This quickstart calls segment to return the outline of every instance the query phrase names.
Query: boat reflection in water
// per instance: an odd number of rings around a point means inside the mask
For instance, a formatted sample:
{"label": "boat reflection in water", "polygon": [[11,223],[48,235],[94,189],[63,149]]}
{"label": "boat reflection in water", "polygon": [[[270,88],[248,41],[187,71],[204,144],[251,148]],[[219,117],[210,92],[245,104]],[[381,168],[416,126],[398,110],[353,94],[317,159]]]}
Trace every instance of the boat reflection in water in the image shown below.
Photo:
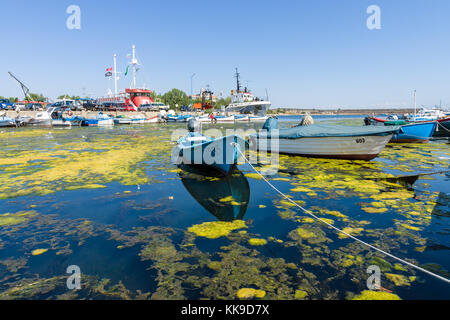
{"label": "boat reflection in water", "polygon": [[250,196],[250,190],[248,182],[245,176],[238,169],[234,169],[231,174],[225,176],[221,175],[211,176],[206,176],[204,171],[184,165],[179,168],[183,170],[179,174],[182,182],[188,191],[199,203],[203,207],[221,221],[225,221],[242,220],[247,209]]}

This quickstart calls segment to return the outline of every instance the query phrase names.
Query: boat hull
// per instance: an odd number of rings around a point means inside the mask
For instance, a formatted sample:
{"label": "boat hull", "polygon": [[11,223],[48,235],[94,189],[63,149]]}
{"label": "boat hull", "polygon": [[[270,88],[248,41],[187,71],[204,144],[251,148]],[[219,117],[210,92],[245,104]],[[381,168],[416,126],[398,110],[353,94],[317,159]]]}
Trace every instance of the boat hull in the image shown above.
{"label": "boat hull", "polygon": [[422,123],[414,123],[402,126],[401,132],[394,134],[391,140],[392,143],[425,143],[429,141],[436,129],[437,122],[424,122]]}
{"label": "boat hull", "polygon": [[52,122],[52,126],[59,126],[68,127],[72,126],[72,122],[63,120],[64,119],[53,119]]}
{"label": "boat hull", "polygon": [[113,119],[88,119],[84,120],[82,125],[85,126],[110,126],[114,125],[114,123]]}
{"label": "boat hull", "polygon": [[200,168],[217,170],[225,174],[229,174],[235,166],[240,156],[239,150],[244,150],[245,144],[245,140],[236,135],[232,135],[207,141],[188,143],[178,143],[176,147],[174,148],[172,156],[173,162],[179,165],[187,165]]}
{"label": "boat hull", "polygon": [[114,119],[114,124],[120,125],[131,124],[132,122],[132,120],[127,118],[118,118]]}
{"label": "boat hull", "polygon": [[[376,158],[390,140],[392,135],[376,135],[372,136],[361,136],[355,137],[347,136],[339,137],[307,137],[295,139],[278,139],[278,152],[282,154],[298,155],[307,157],[328,158],[354,160],[371,160]],[[271,144],[276,143],[276,139],[270,139],[260,138],[256,141],[256,136],[251,136],[250,140],[253,145],[256,143],[258,150],[271,152],[272,147]],[[276,150],[276,146],[272,149]]]}
{"label": "boat hull", "polygon": [[0,118],[0,127],[15,127],[17,126],[16,121],[12,119],[2,120]]}

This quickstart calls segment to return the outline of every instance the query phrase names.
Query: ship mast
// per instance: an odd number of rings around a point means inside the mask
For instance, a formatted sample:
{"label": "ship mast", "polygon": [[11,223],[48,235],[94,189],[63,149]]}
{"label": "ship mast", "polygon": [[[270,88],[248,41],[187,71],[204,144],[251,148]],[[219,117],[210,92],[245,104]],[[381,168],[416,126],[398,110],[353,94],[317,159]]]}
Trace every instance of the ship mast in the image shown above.
{"label": "ship mast", "polygon": [[133,68],[133,87],[131,88],[135,89],[136,87],[136,76],[137,70],[136,66],[139,65],[137,59],[135,57],[135,45],[133,45],[132,48],[132,59],[131,64]]}
{"label": "ship mast", "polygon": [[237,93],[241,92],[240,91],[240,83],[239,78],[240,80],[240,75],[237,68],[236,69],[236,73],[235,77],[237,82]]}
{"label": "ship mast", "polygon": [[117,72],[117,54],[114,54],[114,72],[113,70],[114,76],[114,95],[117,96],[117,79],[118,81]]}

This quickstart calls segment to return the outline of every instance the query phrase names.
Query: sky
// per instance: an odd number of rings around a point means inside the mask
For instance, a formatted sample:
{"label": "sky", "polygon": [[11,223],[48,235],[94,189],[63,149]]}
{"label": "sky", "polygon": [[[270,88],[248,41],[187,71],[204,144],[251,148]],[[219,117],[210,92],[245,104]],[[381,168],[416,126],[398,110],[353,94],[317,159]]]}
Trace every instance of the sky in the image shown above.
{"label": "sky", "polygon": [[[118,54],[118,70],[124,72],[132,44],[136,45],[137,58],[142,65],[137,78],[138,86],[145,86],[161,94],[177,87],[190,95],[190,78],[193,73],[193,92],[197,93],[208,85],[217,94],[228,96],[235,87],[234,70],[238,68],[244,85],[248,86],[256,96],[265,97],[267,91],[273,107],[312,108],[408,107],[413,105],[413,91],[417,89],[417,104],[427,106],[442,105],[450,108],[450,0],[293,0],[289,1],[243,0],[140,1],[34,0],[1,0],[0,5],[0,96],[24,96],[18,84],[6,73],[10,71],[26,84],[32,92],[41,93],[53,99],[62,94],[104,96],[114,84],[104,76],[106,69],[113,66],[113,54]],[[66,22],[70,15],[66,11],[70,5],[80,6],[81,29],[68,30]],[[381,29],[369,30],[366,22],[371,15],[366,12],[370,4],[380,7]],[[119,79],[119,90],[130,86],[131,76]]]}

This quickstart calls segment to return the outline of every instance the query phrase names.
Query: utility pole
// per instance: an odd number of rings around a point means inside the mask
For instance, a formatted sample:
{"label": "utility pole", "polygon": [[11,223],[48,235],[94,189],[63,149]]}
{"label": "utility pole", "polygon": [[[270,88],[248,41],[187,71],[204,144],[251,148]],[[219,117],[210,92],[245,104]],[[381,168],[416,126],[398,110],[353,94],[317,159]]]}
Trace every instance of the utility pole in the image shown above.
{"label": "utility pole", "polygon": [[193,88],[192,84],[193,78],[195,75],[195,73],[191,75],[190,79],[190,83],[191,99],[191,108],[193,105]]}
{"label": "utility pole", "polygon": [[114,54],[114,90],[115,88],[114,93],[116,97],[117,95],[117,79],[118,81],[117,72],[117,54]]}
{"label": "utility pole", "polygon": [[414,121],[416,121],[416,90],[414,90]]}

